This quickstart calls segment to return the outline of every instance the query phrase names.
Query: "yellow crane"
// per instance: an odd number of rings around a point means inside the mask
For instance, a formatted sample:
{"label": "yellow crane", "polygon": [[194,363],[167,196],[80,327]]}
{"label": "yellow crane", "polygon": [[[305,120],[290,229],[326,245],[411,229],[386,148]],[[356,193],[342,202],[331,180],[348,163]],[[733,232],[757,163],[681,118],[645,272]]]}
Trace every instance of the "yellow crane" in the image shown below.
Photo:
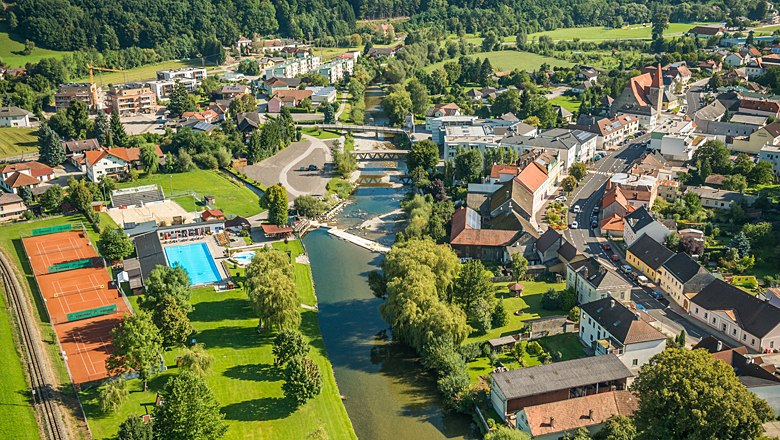
{"label": "yellow crane", "polygon": [[98,109],[98,98],[97,87],[94,81],[93,69],[94,70],[110,72],[126,72],[126,70],[119,69],[103,68],[104,67],[87,66],[89,74],[90,89],[92,96],[92,101],[94,105],[94,110],[97,111]]}

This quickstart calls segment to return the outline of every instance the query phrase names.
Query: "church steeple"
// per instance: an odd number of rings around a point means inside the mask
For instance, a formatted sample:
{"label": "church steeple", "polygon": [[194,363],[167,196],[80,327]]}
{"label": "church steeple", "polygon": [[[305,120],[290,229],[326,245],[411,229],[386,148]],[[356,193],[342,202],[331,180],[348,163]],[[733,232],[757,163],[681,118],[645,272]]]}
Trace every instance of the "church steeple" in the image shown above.
{"label": "church steeple", "polygon": [[664,88],[663,87],[663,70],[660,63],[659,63],[652,79],[651,92],[656,93],[656,105],[657,119],[660,121],[662,109]]}

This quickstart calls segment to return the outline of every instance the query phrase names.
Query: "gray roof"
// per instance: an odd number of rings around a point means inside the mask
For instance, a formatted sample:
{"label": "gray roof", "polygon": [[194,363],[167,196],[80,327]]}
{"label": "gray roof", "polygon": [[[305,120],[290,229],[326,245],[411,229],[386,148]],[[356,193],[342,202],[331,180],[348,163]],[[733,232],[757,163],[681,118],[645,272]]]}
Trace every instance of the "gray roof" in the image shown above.
{"label": "gray roof", "polygon": [[0,117],[20,117],[31,114],[30,112],[21,108],[13,106],[8,106],[4,107],[0,107]]}
{"label": "gray roof", "polygon": [[637,232],[641,230],[655,221],[643,205],[637,209],[626,216],[625,217],[626,224],[631,228],[633,232]]}
{"label": "gray roof", "polygon": [[719,189],[717,189],[705,186],[700,186],[696,187],[689,187],[685,192],[692,192],[696,194],[701,198],[731,202],[739,202],[744,198],[743,194],[738,192]]}
{"label": "gray roof", "polygon": [[716,279],[693,297],[692,302],[708,310],[732,311],[740,328],[757,337],[763,337],[780,325],[780,309],[775,306],[721,280]]}
{"label": "gray roof", "polygon": [[151,232],[134,237],[134,241],[137,257],[140,262],[142,277],[145,282],[152,270],[158,266],[167,266],[167,261],[165,257],[164,252],[156,232]]}
{"label": "gray roof", "polygon": [[649,267],[656,271],[670,258],[675,254],[663,245],[659,243],[647,234],[643,234],[640,238],[635,241],[628,249],[633,255]]}
{"label": "gray roof", "polygon": [[520,398],[604,382],[626,379],[633,375],[628,368],[614,355],[604,355],[547,364],[491,374],[493,385],[498,386],[507,400]]}
{"label": "gray roof", "polygon": [[671,274],[679,281],[684,284],[691,280],[696,275],[705,269],[684,252],[680,252],[667,260],[663,265],[667,270]]}
{"label": "gray roof", "polygon": [[545,252],[554,244],[560,240],[561,236],[557,231],[549,227],[539,238],[536,243],[536,249],[541,252]]}
{"label": "gray roof", "polygon": [[608,265],[604,264],[598,259],[594,257],[589,257],[591,258],[568,264],[576,273],[585,278],[587,282],[597,289],[621,288],[632,287],[629,283],[612,269]]}
{"label": "gray roof", "polygon": [[726,112],[726,107],[718,100],[714,100],[713,102],[695,112],[695,116],[697,119],[704,120],[713,121],[718,120],[723,117]]}
{"label": "gray roof", "polygon": [[665,335],[653,327],[642,318],[646,316],[631,310],[619,302],[610,297],[606,297],[580,306],[581,310],[595,321],[619,342],[624,345],[666,339]]}
{"label": "gray roof", "polygon": [[569,149],[579,144],[582,144],[595,137],[595,134],[581,130],[575,130],[560,128],[554,128],[540,133],[535,136],[510,136],[501,140],[501,144],[525,145],[525,146],[556,149]]}
{"label": "gray roof", "polygon": [[23,201],[21,197],[20,197],[16,194],[10,193],[6,193],[0,190],[0,205],[4,205],[9,204],[18,203]]}

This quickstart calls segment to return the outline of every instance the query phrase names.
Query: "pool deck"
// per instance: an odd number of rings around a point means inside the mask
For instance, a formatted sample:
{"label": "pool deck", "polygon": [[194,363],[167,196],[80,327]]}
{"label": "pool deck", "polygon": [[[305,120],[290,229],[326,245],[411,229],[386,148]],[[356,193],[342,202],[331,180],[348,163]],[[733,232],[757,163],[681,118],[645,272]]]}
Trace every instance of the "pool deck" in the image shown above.
{"label": "pool deck", "polygon": [[226,273],[222,262],[228,259],[223,255],[226,248],[220,247],[216,242],[214,235],[207,235],[205,237],[190,241],[171,242],[167,243],[161,243],[163,248],[174,247],[184,245],[195,244],[203,242],[205,243],[214,262],[218,272],[223,282],[229,278],[229,274]]}

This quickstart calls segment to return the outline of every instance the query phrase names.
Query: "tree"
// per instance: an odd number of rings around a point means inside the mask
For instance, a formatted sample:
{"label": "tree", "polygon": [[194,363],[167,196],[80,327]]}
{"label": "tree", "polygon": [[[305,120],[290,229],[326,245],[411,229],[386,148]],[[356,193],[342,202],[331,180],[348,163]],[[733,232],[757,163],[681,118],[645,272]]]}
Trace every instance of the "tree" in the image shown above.
{"label": "tree", "polygon": [[668,28],[669,22],[669,15],[663,12],[658,12],[653,16],[652,23],[652,47],[655,52],[662,52],[665,46],[665,42],[663,36],[664,30]]}
{"label": "tree", "polygon": [[274,340],[272,351],[275,357],[274,362],[274,366],[282,366],[295,359],[305,357],[308,353],[310,348],[303,336],[298,330],[291,329],[280,332]]}
{"label": "tree", "polygon": [[114,146],[122,147],[127,145],[128,141],[128,136],[126,132],[119,116],[118,111],[111,114],[110,122],[111,138]]}
{"label": "tree", "polygon": [[284,226],[288,224],[288,215],[289,203],[286,189],[280,184],[276,184],[268,187],[261,202],[264,202],[264,205],[268,207],[268,218],[270,223],[281,226]]}
{"label": "tree", "polygon": [[490,325],[483,325],[490,322],[487,318],[492,313],[495,293],[495,288],[491,280],[492,275],[489,271],[485,269],[481,261],[477,260],[471,260],[462,265],[458,278],[455,280],[453,292],[453,299],[455,303],[461,306],[469,318],[475,321],[480,329],[484,331],[490,330]]}
{"label": "tree", "polygon": [[87,108],[87,104],[82,101],[77,100],[71,102],[65,113],[69,122],[70,130],[69,137],[76,139],[81,139],[85,138],[90,126],[89,113],[89,109]]}
{"label": "tree", "polygon": [[506,113],[519,114],[522,110],[522,103],[520,97],[520,93],[515,89],[510,89],[505,92],[497,96],[492,106],[492,113],[495,115],[502,115]]}
{"label": "tree", "polygon": [[205,376],[211,369],[213,364],[213,357],[207,352],[202,344],[196,344],[191,347],[185,348],[181,355],[181,359],[179,364],[180,368],[190,371],[201,377]]}
{"label": "tree", "polygon": [[107,368],[111,374],[118,374],[130,371],[137,371],[143,383],[143,390],[146,391],[148,386],[148,380],[152,372],[152,367],[160,361],[160,353],[162,349],[162,338],[159,331],[152,321],[149,313],[139,309],[137,313],[130,315],[125,315],[123,319],[112,331],[113,344],[114,350],[106,361]]}
{"label": "tree", "polygon": [[746,236],[744,232],[740,232],[735,235],[731,241],[730,246],[733,248],[737,249],[738,253],[740,257],[744,257],[750,254],[751,248],[751,243],[747,236]]}
{"label": "tree", "polygon": [[334,103],[331,103],[323,105],[324,123],[327,124],[336,124],[336,115],[338,104]]}
{"label": "tree", "polygon": [[406,85],[406,89],[410,96],[412,107],[412,112],[417,115],[424,115],[429,105],[429,100],[428,91],[425,85],[421,81],[416,78],[412,78]]}
{"label": "tree", "polygon": [[514,253],[511,258],[513,274],[516,283],[520,281],[526,273],[528,266],[528,260],[520,253]]}
{"label": "tree", "polygon": [[31,206],[33,200],[32,199],[33,196],[31,188],[26,186],[21,186],[23,187],[18,188],[18,192],[17,194],[23,201],[25,205],[30,206]]}
{"label": "tree", "polygon": [[128,392],[125,380],[121,379],[108,381],[98,389],[98,401],[101,411],[105,414],[113,413],[128,399]]}
{"label": "tree", "polygon": [[745,175],[739,174],[733,174],[735,175],[726,176],[723,181],[722,185],[722,189],[727,190],[740,192],[744,192],[748,185],[747,179]]}
{"label": "tree", "polygon": [[731,173],[731,169],[730,152],[723,142],[718,140],[710,140],[706,142],[694,152],[693,159],[694,163],[699,163],[703,164],[707,160],[713,172],[720,174],[727,175]]}
{"label": "tree", "polygon": [[587,173],[587,169],[586,165],[582,162],[575,162],[570,166],[569,171],[569,175],[574,177],[577,181],[581,181],[585,177]]}
{"label": "tree", "polygon": [[295,199],[293,206],[295,210],[297,210],[300,215],[307,217],[315,217],[324,213],[326,209],[326,204],[320,198],[309,195],[302,195]]}
{"label": "tree", "polygon": [[571,193],[576,188],[577,184],[577,180],[571,175],[568,176],[564,177],[565,178],[561,180],[561,187],[565,193]]}
{"label": "tree", "polygon": [[101,233],[100,238],[97,242],[97,248],[101,255],[110,261],[120,261],[134,252],[134,247],[133,243],[127,235],[119,228],[107,228]]}
{"label": "tree", "polygon": [[103,110],[99,110],[96,117],[94,124],[93,132],[92,136],[96,139],[99,145],[108,148],[112,147],[113,143],[111,128],[111,123],[107,114]]}
{"label": "tree", "polygon": [[774,179],[773,167],[771,163],[767,161],[759,161],[759,163],[753,168],[748,176],[748,181],[753,185],[763,185],[772,183]]}
{"label": "tree", "polygon": [[167,296],[174,298],[179,305],[186,308],[187,311],[191,310],[189,301],[191,295],[189,274],[182,267],[177,265],[173,267],[163,266],[156,266],[150,273],[145,283],[145,294],[140,306],[143,310],[152,311],[158,308],[157,304]]}
{"label": "tree", "polygon": [[301,318],[299,308],[299,302],[293,279],[292,266],[287,255],[279,251],[266,251],[257,254],[248,267],[246,273],[246,291],[252,302],[259,318],[259,328],[274,327],[282,330],[299,328]]}
{"label": "tree", "polygon": [[153,440],[153,435],[152,424],[144,422],[141,417],[134,415],[130,415],[120,424],[116,439],[117,440]]}
{"label": "tree", "polygon": [[482,159],[480,153],[474,149],[469,149],[467,150],[458,152],[455,158],[455,178],[470,183],[474,183],[479,181],[482,176]]}
{"label": "tree", "polygon": [[189,94],[185,86],[182,82],[177,82],[172,92],[171,93],[167,109],[170,113],[170,118],[180,118],[184,112],[192,112],[196,110],[196,106],[193,98]]}
{"label": "tree", "polygon": [[50,185],[47,189],[40,197],[39,201],[44,210],[51,212],[60,210],[64,197],[64,193],[62,187],[58,185]]}
{"label": "tree", "polygon": [[761,424],[772,418],[772,411],[765,402],[747,390],[737,378],[731,366],[714,358],[705,350],[688,350],[680,348],[670,348],[652,357],[650,363],[642,367],[632,387],[639,397],[639,408],[634,414],[634,420],[638,431],[647,433],[649,438],[658,439],[676,438],[698,440],[718,438],[752,439],[758,437],[763,431]]}
{"label": "tree", "polygon": [[252,94],[247,94],[239,97],[231,101],[229,107],[229,111],[231,115],[236,116],[240,113],[253,112],[257,112],[258,106],[255,96]]}
{"label": "tree", "polygon": [[404,122],[405,118],[412,110],[412,102],[410,94],[403,88],[399,86],[393,86],[390,93],[386,96],[382,102],[382,106],[392,125],[400,125]]}
{"label": "tree", "polygon": [[153,428],[156,438],[172,440],[212,440],[221,438],[227,429],[219,404],[204,380],[190,371],[182,371],[179,375],[171,377],[160,395],[163,404],[154,408],[154,423]]}
{"label": "tree", "polygon": [[163,340],[163,347],[171,347],[179,345],[185,342],[187,338],[192,332],[192,327],[188,316],[189,304],[180,304],[175,297],[171,295],[165,295],[157,302],[152,314],[152,320],[159,330]]}
{"label": "tree", "polygon": [[680,235],[675,232],[673,232],[665,237],[664,241],[664,245],[671,250],[675,252],[679,249],[681,240]]}
{"label": "tree", "polygon": [[38,131],[38,138],[40,159],[45,163],[51,166],[56,166],[62,164],[66,159],[66,155],[62,144],[62,140],[58,134],[46,123],[42,123]]}
{"label": "tree", "polygon": [[680,251],[684,252],[689,255],[693,256],[694,255],[699,256],[703,255],[704,249],[704,242],[695,238],[696,237],[688,236],[681,239],[680,244]]}
{"label": "tree", "polygon": [[435,168],[439,161],[439,150],[437,145],[432,141],[426,139],[413,144],[408,155],[408,168],[411,170],[420,167],[427,172]]}
{"label": "tree", "polygon": [[488,433],[484,436],[484,440],[530,440],[531,437],[525,432],[521,430],[517,429],[513,429],[509,427],[504,425],[500,425],[494,430]]}
{"label": "tree", "polygon": [[617,414],[606,420],[601,430],[594,435],[594,440],[634,440],[637,436],[637,431],[631,418],[623,415]]}
{"label": "tree", "polygon": [[322,388],[322,377],[318,365],[313,361],[306,357],[298,357],[289,361],[285,370],[285,382],[282,387],[285,397],[293,401],[300,406],[320,393]]}
{"label": "tree", "polygon": [[144,144],[140,150],[140,160],[145,172],[148,174],[153,174],[157,172],[160,160],[158,156],[154,144]]}

